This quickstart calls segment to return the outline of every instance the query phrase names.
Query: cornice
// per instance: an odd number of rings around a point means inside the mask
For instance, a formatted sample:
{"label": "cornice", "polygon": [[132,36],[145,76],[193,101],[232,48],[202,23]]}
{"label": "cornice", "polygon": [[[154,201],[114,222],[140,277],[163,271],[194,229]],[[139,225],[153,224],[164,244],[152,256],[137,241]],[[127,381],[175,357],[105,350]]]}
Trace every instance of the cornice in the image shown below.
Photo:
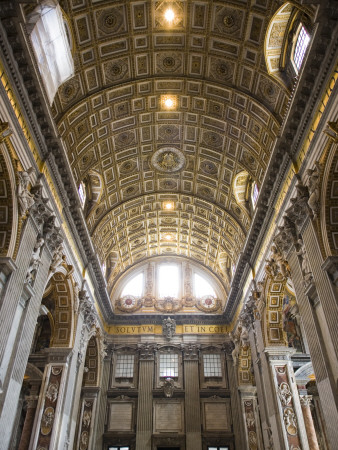
{"label": "cornice", "polygon": [[317,24],[315,35],[317,39],[313,44],[310,50],[299,80],[294,90],[294,94],[289,106],[280,135],[276,142],[261,189],[259,201],[257,205],[257,211],[255,215],[241,255],[238,262],[236,271],[223,315],[227,324],[227,318],[233,319],[234,314],[242,293],[240,287],[248,275],[245,269],[247,262],[251,260],[252,256],[258,253],[261,243],[259,235],[265,231],[271,223],[271,218],[281,185],[285,179],[287,172],[299,153],[313,119],[313,114],[316,107],[336,63],[335,57],[337,53],[338,39],[333,39],[337,32],[334,28],[336,23],[327,11],[332,2],[327,5],[321,7],[321,23]]}

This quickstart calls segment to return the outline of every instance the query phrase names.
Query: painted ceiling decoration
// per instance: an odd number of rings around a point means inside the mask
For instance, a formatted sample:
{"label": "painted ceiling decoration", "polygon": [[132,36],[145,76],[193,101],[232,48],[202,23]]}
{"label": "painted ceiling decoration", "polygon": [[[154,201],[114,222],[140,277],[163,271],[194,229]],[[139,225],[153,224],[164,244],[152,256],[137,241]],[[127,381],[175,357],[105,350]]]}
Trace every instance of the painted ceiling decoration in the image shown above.
{"label": "painted ceiling decoration", "polygon": [[[75,75],[59,87],[52,106],[52,112],[64,144],[76,184],[85,188],[87,195],[84,211],[89,232],[106,277],[109,293],[113,299],[115,282],[137,263],[156,256],[181,256],[214,272],[227,296],[231,285],[232,271],[243,248],[254,213],[243,201],[248,199],[248,188],[255,183],[260,188],[287,110],[292,88],[285,78],[276,75],[289,18],[294,19],[299,10],[289,2],[282,6],[270,0],[236,1],[231,3],[204,1],[129,1],[119,2],[68,0],[60,2],[71,33]],[[167,210],[163,204],[172,201],[172,207]]]}

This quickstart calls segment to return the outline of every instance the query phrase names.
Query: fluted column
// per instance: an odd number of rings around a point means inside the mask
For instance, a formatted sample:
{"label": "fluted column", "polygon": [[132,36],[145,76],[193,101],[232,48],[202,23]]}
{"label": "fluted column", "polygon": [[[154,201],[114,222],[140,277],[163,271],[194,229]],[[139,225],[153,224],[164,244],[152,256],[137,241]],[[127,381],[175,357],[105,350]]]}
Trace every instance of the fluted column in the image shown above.
{"label": "fluted column", "polygon": [[196,346],[188,345],[184,350],[184,368],[185,390],[185,413],[186,435],[186,450],[202,450],[201,429],[200,397],[199,390],[199,377],[198,354],[198,350]]}
{"label": "fluted column", "polygon": [[154,350],[153,346],[143,345],[140,348],[139,379],[138,387],[139,391],[137,417],[136,444],[136,450],[151,450],[151,440],[153,423],[152,416],[152,394],[154,371]]}

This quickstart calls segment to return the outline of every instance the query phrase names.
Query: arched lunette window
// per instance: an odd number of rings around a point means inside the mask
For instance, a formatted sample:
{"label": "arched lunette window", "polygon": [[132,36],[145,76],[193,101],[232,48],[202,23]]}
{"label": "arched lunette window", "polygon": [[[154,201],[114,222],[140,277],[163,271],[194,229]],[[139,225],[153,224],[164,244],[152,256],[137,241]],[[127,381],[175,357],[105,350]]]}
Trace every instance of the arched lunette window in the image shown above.
{"label": "arched lunette window", "polygon": [[58,3],[52,0],[48,0],[41,3],[31,14],[28,22],[33,28],[30,35],[31,40],[40,72],[50,104],[52,104],[56,93],[60,85],[74,74],[74,64],[70,46],[70,38],[66,28],[67,26],[64,19],[62,11]]}
{"label": "arched lunette window", "polygon": [[299,30],[296,42],[294,49],[293,57],[293,61],[297,72],[298,73],[300,69],[308,46],[310,41],[310,36],[303,24],[300,24]]}

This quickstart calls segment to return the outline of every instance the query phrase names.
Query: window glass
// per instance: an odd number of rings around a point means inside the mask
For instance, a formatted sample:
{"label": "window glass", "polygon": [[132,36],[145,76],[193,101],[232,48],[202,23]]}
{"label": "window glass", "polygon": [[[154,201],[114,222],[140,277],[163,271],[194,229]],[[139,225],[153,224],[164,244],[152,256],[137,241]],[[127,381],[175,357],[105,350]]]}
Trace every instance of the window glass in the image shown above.
{"label": "window glass", "polygon": [[115,378],[133,378],[134,368],[134,355],[126,355],[118,354],[116,359]]}
{"label": "window glass", "polygon": [[110,446],[109,445],[108,450],[130,450],[130,447],[128,446]]}
{"label": "window glass", "polygon": [[258,200],[259,192],[258,187],[256,183],[254,183],[252,191],[252,200],[253,206],[256,206]]}
{"label": "window glass", "polygon": [[160,377],[178,377],[178,355],[176,354],[160,354]]}
{"label": "window glass", "polygon": [[197,273],[195,273],[194,276],[194,286],[195,294],[197,297],[201,297],[209,295],[216,297],[216,294],[214,290],[208,281]]}
{"label": "window glass", "polygon": [[167,297],[172,297],[177,298],[179,293],[179,270],[178,265],[161,264],[159,268],[158,290],[160,298]]}
{"label": "window glass", "polygon": [[74,74],[74,65],[61,9],[59,5],[51,6],[48,3],[40,5],[33,15],[39,14],[39,18],[35,25],[31,34],[31,39],[41,75],[45,85],[50,104],[52,103],[57,90],[60,85]]}
{"label": "window glass", "polygon": [[86,198],[85,187],[83,182],[81,182],[78,188],[78,192],[79,196],[82,206],[84,206]]}
{"label": "window glass", "polygon": [[307,32],[303,25],[302,26],[298,36],[295,48],[294,55],[294,62],[298,71],[299,71],[302,64],[307,47],[310,41],[310,36]]}
{"label": "window glass", "polygon": [[221,358],[219,354],[204,354],[203,356],[204,376],[207,377],[222,377]]}
{"label": "window glass", "polygon": [[138,297],[142,295],[144,282],[143,281],[143,273],[139,273],[139,274],[132,278],[124,287],[121,296],[130,295]]}

